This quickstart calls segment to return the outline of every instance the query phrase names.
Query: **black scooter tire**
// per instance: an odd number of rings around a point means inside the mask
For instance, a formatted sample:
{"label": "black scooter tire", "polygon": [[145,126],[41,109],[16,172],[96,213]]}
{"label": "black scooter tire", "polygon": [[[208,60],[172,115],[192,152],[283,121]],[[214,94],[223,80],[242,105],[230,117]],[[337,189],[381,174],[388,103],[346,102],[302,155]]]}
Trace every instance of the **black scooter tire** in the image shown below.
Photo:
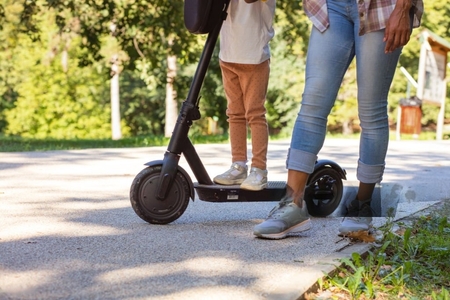
{"label": "black scooter tire", "polygon": [[305,191],[304,199],[305,201],[310,215],[316,217],[325,217],[333,213],[339,205],[341,201],[343,193],[343,188],[342,177],[337,171],[330,167],[326,167],[313,172],[309,177]]}
{"label": "black scooter tire", "polygon": [[148,167],[142,170],[134,179],[130,189],[130,198],[131,204],[136,214],[145,221],[152,224],[167,224],[172,222],[179,218],[184,212],[189,204],[190,194],[190,189],[189,184],[185,177],[181,172],[177,172],[172,186],[168,192],[167,197],[161,200],[156,197],[162,166],[158,165]]}

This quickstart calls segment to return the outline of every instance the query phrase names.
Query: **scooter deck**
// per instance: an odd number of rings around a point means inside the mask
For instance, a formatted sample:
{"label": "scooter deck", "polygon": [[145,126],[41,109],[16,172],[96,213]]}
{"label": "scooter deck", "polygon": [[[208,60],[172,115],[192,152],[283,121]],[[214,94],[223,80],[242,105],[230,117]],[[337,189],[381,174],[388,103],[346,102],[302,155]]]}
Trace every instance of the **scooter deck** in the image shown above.
{"label": "scooter deck", "polygon": [[194,183],[194,187],[200,200],[211,202],[253,202],[274,201],[278,201],[286,194],[286,182],[282,181],[269,181],[267,188],[259,191],[242,190],[239,185],[219,185],[217,184],[209,185]]}

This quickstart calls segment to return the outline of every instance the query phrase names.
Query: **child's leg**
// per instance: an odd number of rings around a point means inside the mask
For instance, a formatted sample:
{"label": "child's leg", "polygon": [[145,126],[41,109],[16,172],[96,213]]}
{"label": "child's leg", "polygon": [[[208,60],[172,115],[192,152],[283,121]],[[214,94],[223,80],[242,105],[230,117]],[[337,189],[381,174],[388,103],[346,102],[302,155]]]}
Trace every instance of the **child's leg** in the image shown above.
{"label": "child's leg", "polygon": [[269,60],[257,65],[242,65],[242,71],[240,74],[240,80],[242,88],[245,108],[245,117],[249,126],[251,131],[252,153],[252,162],[251,166],[264,170],[267,168],[267,156],[268,138],[269,134],[268,130],[268,126],[265,114],[266,114],[265,104],[270,70],[270,61]]}
{"label": "child's leg", "polygon": [[228,117],[229,127],[229,132],[231,148],[232,162],[242,161],[247,162],[247,128],[245,116],[245,110],[243,100],[243,95],[240,82],[239,73],[239,64],[227,63],[220,60],[220,63],[224,88],[227,100],[227,109],[226,113]]}

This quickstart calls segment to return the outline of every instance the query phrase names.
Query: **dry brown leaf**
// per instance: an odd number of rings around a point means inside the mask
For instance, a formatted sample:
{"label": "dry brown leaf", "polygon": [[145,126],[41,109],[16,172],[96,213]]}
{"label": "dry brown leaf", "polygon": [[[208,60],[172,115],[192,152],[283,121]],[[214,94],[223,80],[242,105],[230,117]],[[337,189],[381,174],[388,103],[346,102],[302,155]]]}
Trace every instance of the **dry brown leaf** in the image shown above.
{"label": "dry brown leaf", "polygon": [[351,239],[368,243],[376,241],[375,240],[375,236],[368,231],[366,230],[360,230],[362,231],[350,232],[346,235],[346,236]]}

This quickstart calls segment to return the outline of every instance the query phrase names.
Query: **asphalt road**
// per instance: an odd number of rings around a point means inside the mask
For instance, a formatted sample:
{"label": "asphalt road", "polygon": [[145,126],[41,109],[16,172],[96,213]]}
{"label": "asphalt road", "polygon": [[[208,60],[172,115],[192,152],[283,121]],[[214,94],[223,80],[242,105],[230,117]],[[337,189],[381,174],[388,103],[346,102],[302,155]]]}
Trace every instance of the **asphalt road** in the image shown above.
{"label": "asphalt road", "polygon": [[[332,270],[340,257],[347,256],[353,251],[366,251],[370,245],[362,244],[348,247],[349,241],[336,236],[341,218],[334,214],[326,218],[313,218],[313,230],[304,234],[277,241],[257,239],[252,234],[252,227],[263,220],[276,202],[224,203],[212,203],[196,200],[190,203],[184,214],[175,222],[165,225],[150,225],[136,215],[130,205],[129,190],[134,177],[143,169],[146,162],[163,158],[166,147],[10,153],[0,153],[0,299],[232,299],[297,299],[325,272]],[[396,219],[401,218],[421,210],[441,200],[450,199],[450,141],[391,141],[387,159],[387,169],[380,190],[380,198],[383,203],[397,202]],[[358,155],[358,140],[327,140],[319,158],[333,160],[347,171],[348,180],[344,182],[347,197],[355,184],[355,168]],[[197,145],[196,149],[211,177],[226,170],[230,166],[229,145]],[[275,141],[269,145],[269,180],[286,180],[285,162],[289,141]],[[183,158],[179,163],[196,180]],[[377,218],[375,224],[381,225],[386,218]]]}

